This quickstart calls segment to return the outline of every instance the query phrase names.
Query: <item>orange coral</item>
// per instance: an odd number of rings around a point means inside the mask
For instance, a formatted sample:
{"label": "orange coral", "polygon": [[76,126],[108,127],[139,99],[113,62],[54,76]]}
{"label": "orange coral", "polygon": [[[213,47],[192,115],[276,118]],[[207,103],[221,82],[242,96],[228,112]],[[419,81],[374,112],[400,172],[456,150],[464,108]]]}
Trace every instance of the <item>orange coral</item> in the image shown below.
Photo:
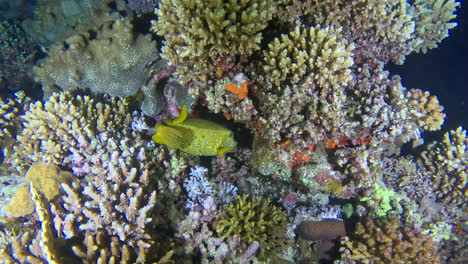
{"label": "orange coral", "polygon": [[335,141],[331,140],[324,140],[326,150],[327,149],[336,149],[337,145],[337,143]]}
{"label": "orange coral", "polygon": [[308,162],[312,159],[310,156],[302,152],[298,151],[296,151],[293,156],[293,160],[292,161],[289,165],[290,167],[294,167],[296,165]]}
{"label": "orange coral", "polygon": [[246,98],[248,94],[248,88],[252,83],[253,81],[250,80],[242,83],[240,88],[237,88],[234,84],[230,83],[226,84],[226,85],[225,89],[230,92],[237,95],[238,100],[242,100]]}

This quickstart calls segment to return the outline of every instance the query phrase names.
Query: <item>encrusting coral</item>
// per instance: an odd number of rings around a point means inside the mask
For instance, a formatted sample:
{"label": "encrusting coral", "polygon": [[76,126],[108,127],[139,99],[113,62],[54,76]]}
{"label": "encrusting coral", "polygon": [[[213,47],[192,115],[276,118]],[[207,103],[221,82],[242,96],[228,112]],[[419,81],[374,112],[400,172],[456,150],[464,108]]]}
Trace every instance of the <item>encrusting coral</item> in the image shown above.
{"label": "encrusting coral", "polygon": [[456,129],[444,134],[443,140],[432,144],[428,146],[426,151],[421,154],[426,166],[433,175],[432,182],[437,198],[451,204],[465,206],[468,193],[467,177],[468,173],[468,151],[467,153],[468,139],[466,136],[466,131],[461,126]]}
{"label": "encrusting coral", "polygon": [[60,184],[73,181],[73,175],[69,172],[61,171],[57,166],[38,162],[33,164],[26,173],[26,182],[25,182],[19,186],[9,205],[5,206],[5,210],[10,216],[15,217],[24,216],[34,212],[34,206],[29,189],[30,189],[29,184],[33,185],[37,190],[43,193],[48,202],[60,194],[61,190]]}
{"label": "encrusting coral", "polygon": [[150,36],[134,32],[131,19],[122,19],[104,24],[94,32],[90,30],[79,33],[68,38],[62,43],[54,45],[50,50],[47,57],[34,70],[36,80],[42,83],[45,96],[49,96],[53,92],[61,89],[66,91],[78,89],[84,90],[88,89],[95,94],[105,93],[114,96],[130,96],[141,90],[145,96],[142,103],[142,109],[145,114],[153,116],[159,113],[163,106],[163,99],[152,82],[146,83],[150,80],[151,72],[166,65],[160,60],[157,42],[152,40]]}

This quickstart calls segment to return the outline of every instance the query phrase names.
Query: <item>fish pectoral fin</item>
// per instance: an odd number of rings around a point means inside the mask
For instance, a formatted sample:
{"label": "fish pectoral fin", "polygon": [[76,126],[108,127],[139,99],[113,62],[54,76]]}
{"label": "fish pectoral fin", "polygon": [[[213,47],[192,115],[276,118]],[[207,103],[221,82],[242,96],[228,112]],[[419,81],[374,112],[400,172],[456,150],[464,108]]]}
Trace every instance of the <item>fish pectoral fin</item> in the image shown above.
{"label": "fish pectoral fin", "polygon": [[171,127],[167,126],[166,126],[158,128],[157,133],[152,136],[152,139],[157,143],[166,145],[170,148],[175,150],[181,148],[183,144],[188,139],[185,132],[176,128]]}
{"label": "fish pectoral fin", "polygon": [[179,115],[177,118],[173,119],[171,123],[174,124],[178,124],[183,122],[187,119],[188,115],[188,112],[187,105],[183,105],[183,106]]}
{"label": "fish pectoral fin", "polygon": [[229,151],[230,150],[232,149],[228,147],[219,147],[221,148],[217,148],[216,151],[218,157],[223,157],[225,153]]}

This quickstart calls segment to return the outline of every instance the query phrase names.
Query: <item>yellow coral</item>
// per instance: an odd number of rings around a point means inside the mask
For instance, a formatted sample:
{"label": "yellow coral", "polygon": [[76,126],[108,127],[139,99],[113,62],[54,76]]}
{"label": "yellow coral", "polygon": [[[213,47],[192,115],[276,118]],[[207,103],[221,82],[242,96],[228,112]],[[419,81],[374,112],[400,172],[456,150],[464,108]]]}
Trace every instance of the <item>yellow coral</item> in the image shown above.
{"label": "yellow coral", "polygon": [[60,183],[69,182],[73,180],[73,176],[71,173],[62,171],[56,166],[38,162],[31,166],[26,175],[26,182],[21,185],[17,190],[10,203],[5,208],[6,212],[11,216],[16,217],[24,216],[34,212],[34,205],[31,199],[30,188],[30,184],[39,191],[44,194],[47,200],[51,200],[60,193]]}
{"label": "yellow coral", "polygon": [[431,131],[440,130],[443,123],[446,115],[443,113],[444,107],[440,105],[438,100],[436,96],[431,96],[428,91],[423,91],[419,89],[411,89],[408,91],[406,91],[405,97],[408,101],[408,107],[411,111],[411,115],[413,116],[413,120],[423,129]]}
{"label": "yellow coral", "polygon": [[288,34],[281,35],[281,39],[275,38],[268,46],[268,50],[264,51],[265,60],[264,73],[274,85],[278,86],[302,84],[312,84],[316,85],[318,90],[330,89],[340,86],[344,86],[352,79],[350,67],[354,64],[352,56],[352,52],[354,45],[341,37],[341,29],[333,27],[322,28],[318,26],[308,28],[301,25],[296,25],[295,29]]}
{"label": "yellow coral", "polygon": [[[262,200],[259,198],[249,199],[247,195],[241,195],[238,200],[227,206],[222,210],[222,214],[220,218],[216,223],[216,230],[222,238],[227,238],[237,236],[245,243],[251,243],[255,241],[261,244],[259,257],[264,259],[272,256],[270,254],[278,251],[284,244],[284,237],[287,225],[286,215],[279,207],[272,205],[270,200]],[[268,251],[269,255],[264,254]]]}
{"label": "yellow coral", "polygon": [[[211,1],[197,0],[162,0],[156,12],[159,19],[152,21],[152,30],[158,34],[165,37],[165,44],[162,50],[162,57],[176,65],[189,64],[193,67],[179,67],[178,71],[185,69],[186,73],[194,78],[197,76],[215,71],[215,65],[220,55],[249,55],[260,48],[259,45],[262,39],[262,34],[261,30],[265,29],[268,23],[276,12],[277,6],[281,1],[241,0],[224,1],[220,0]],[[187,81],[187,76],[181,76],[185,78],[181,81]]]}
{"label": "yellow coral", "polygon": [[465,205],[468,192],[467,180],[468,170],[468,139],[466,136],[466,130],[459,126],[456,130],[453,130],[445,134],[442,141],[430,145],[427,150],[422,153],[422,157],[427,167],[434,175],[432,178],[434,188],[436,189],[436,194],[439,199],[452,204],[459,205]]}

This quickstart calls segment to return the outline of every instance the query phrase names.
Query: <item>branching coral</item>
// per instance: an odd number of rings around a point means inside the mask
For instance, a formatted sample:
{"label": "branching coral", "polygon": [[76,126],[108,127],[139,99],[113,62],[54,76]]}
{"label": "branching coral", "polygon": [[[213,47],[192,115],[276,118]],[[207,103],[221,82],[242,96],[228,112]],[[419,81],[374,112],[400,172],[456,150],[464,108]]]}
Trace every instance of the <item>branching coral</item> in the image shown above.
{"label": "branching coral", "polygon": [[12,139],[14,138],[21,128],[21,121],[20,117],[23,112],[28,110],[31,99],[25,96],[24,92],[21,91],[14,94],[15,98],[5,101],[0,97],[0,146],[4,147],[7,143],[11,143]]}
{"label": "branching coral", "polygon": [[451,22],[456,16],[455,12],[460,7],[460,2],[453,0],[415,0],[412,4],[412,9],[414,13],[414,19],[416,22],[416,27],[415,32],[416,38],[414,41],[416,51],[421,51],[425,53],[430,49],[435,48],[439,45],[436,45],[449,35],[450,30],[454,28],[457,24],[456,22]]}
{"label": "branching coral", "polygon": [[373,219],[368,216],[358,222],[355,230],[352,235],[346,237],[342,240],[341,255],[343,263],[429,263],[433,264],[440,263],[440,257],[437,252],[438,246],[430,236],[423,235],[418,229],[410,225],[403,223],[398,217],[392,216],[390,219],[386,218]]}
{"label": "branching coral", "polygon": [[276,10],[279,1],[265,1],[253,0],[241,1],[237,0],[225,1],[218,0],[214,1],[168,0],[162,0],[156,12],[158,19],[153,22],[153,30],[166,39],[162,52],[162,57],[166,59],[171,63],[178,66],[193,66],[185,69],[186,76],[180,76],[186,81],[191,80],[187,77],[194,77],[198,74],[209,73],[211,68],[214,72],[215,64],[221,55],[249,55],[260,48],[259,44],[263,38],[261,30],[265,29]]}
{"label": "branching coral", "polygon": [[[25,171],[32,162],[41,161],[56,164],[62,164],[65,157],[72,155],[73,150],[78,149],[93,140],[97,140],[102,137],[108,138],[112,128],[119,132],[111,132],[114,136],[121,137],[131,132],[130,128],[131,116],[128,112],[128,101],[116,98],[108,99],[103,102],[99,102],[88,96],[74,95],[70,93],[53,94],[46,102],[36,102],[26,106],[27,111],[20,117],[23,121],[23,127],[16,138],[17,142],[13,147],[13,151],[6,153],[6,160],[21,172]],[[114,146],[109,151],[120,147],[114,142]]]}
{"label": "branching coral", "polygon": [[296,85],[312,88],[320,91],[326,89],[328,90],[340,86],[345,86],[351,79],[351,72],[349,68],[353,65],[352,53],[354,46],[341,37],[342,31],[340,28],[329,27],[323,28],[317,26],[308,28],[300,25],[296,25],[295,29],[287,35],[283,34],[280,39],[276,37],[268,46],[268,50],[264,51],[265,60],[264,73],[273,84],[280,87],[287,85]]}
{"label": "branching coral", "polygon": [[411,121],[416,122],[418,126],[425,130],[431,131],[440,130],[443,123],[446,115],[442,112],[444,108],[440,105],[436,96],[431,96],[429,92],[418,89],[411,89],[408,91],[406,91],[405,98],[407,101],[407,106],[410,112],[411,117]]}
{"label": "branching coral", "polygon": [[241,195],[238,200],[227,206],[222,210],[222,214],[216,224],[216,231],[223,238],[227,238],[235,236],[239,237],[243,243],[251,243],[255,241],[260,244],[259,257],[264,259],[268,257],[266,253],[278,252],[284,245],[284,235],[286,232],[286,215],[279,207],[272,205],[270,201],[263,201],[258,198],[249,199],[247,195]]}
{"label": "branching coral", "polygon": [[[161,60],[154,64],[151,64],[159,59],[158,47],[156,42],[151,40],[150,36],[133,32],[133,27],[130,19],[122,19],[114,22],[105,24],[95,32],[91,31],[81,32],[52,47],[46,58],[34,69],[36,80],[42,82],[45,95],[49,96],[54,91],[61,90],[89,89],[94,93],[105,93],[115,96],[129,96],[134,94],[141,88],[145,96],[142,103],[142,110],[149,115],[156,115],[161,109],[163,105],[163,99],[154,87],[145,86],[150,77],[150,69],[164,67]],[[148,85],[152,85],[151,81]]]}
{"label": "branching coral", "polygon": [[456,130],[453,130],[445,134],[441,142],[431,144],[426,151],[422,153],[422,157],[426,166],[433,175],[432,179],[434,188],[436,189],[436,194],[439,199],[448,203],[459,205],[465,205],[468,192],[467,180],[468,170],[468,151],[467,153],[468,139],[466,136],[466,130],[459,126]]}

